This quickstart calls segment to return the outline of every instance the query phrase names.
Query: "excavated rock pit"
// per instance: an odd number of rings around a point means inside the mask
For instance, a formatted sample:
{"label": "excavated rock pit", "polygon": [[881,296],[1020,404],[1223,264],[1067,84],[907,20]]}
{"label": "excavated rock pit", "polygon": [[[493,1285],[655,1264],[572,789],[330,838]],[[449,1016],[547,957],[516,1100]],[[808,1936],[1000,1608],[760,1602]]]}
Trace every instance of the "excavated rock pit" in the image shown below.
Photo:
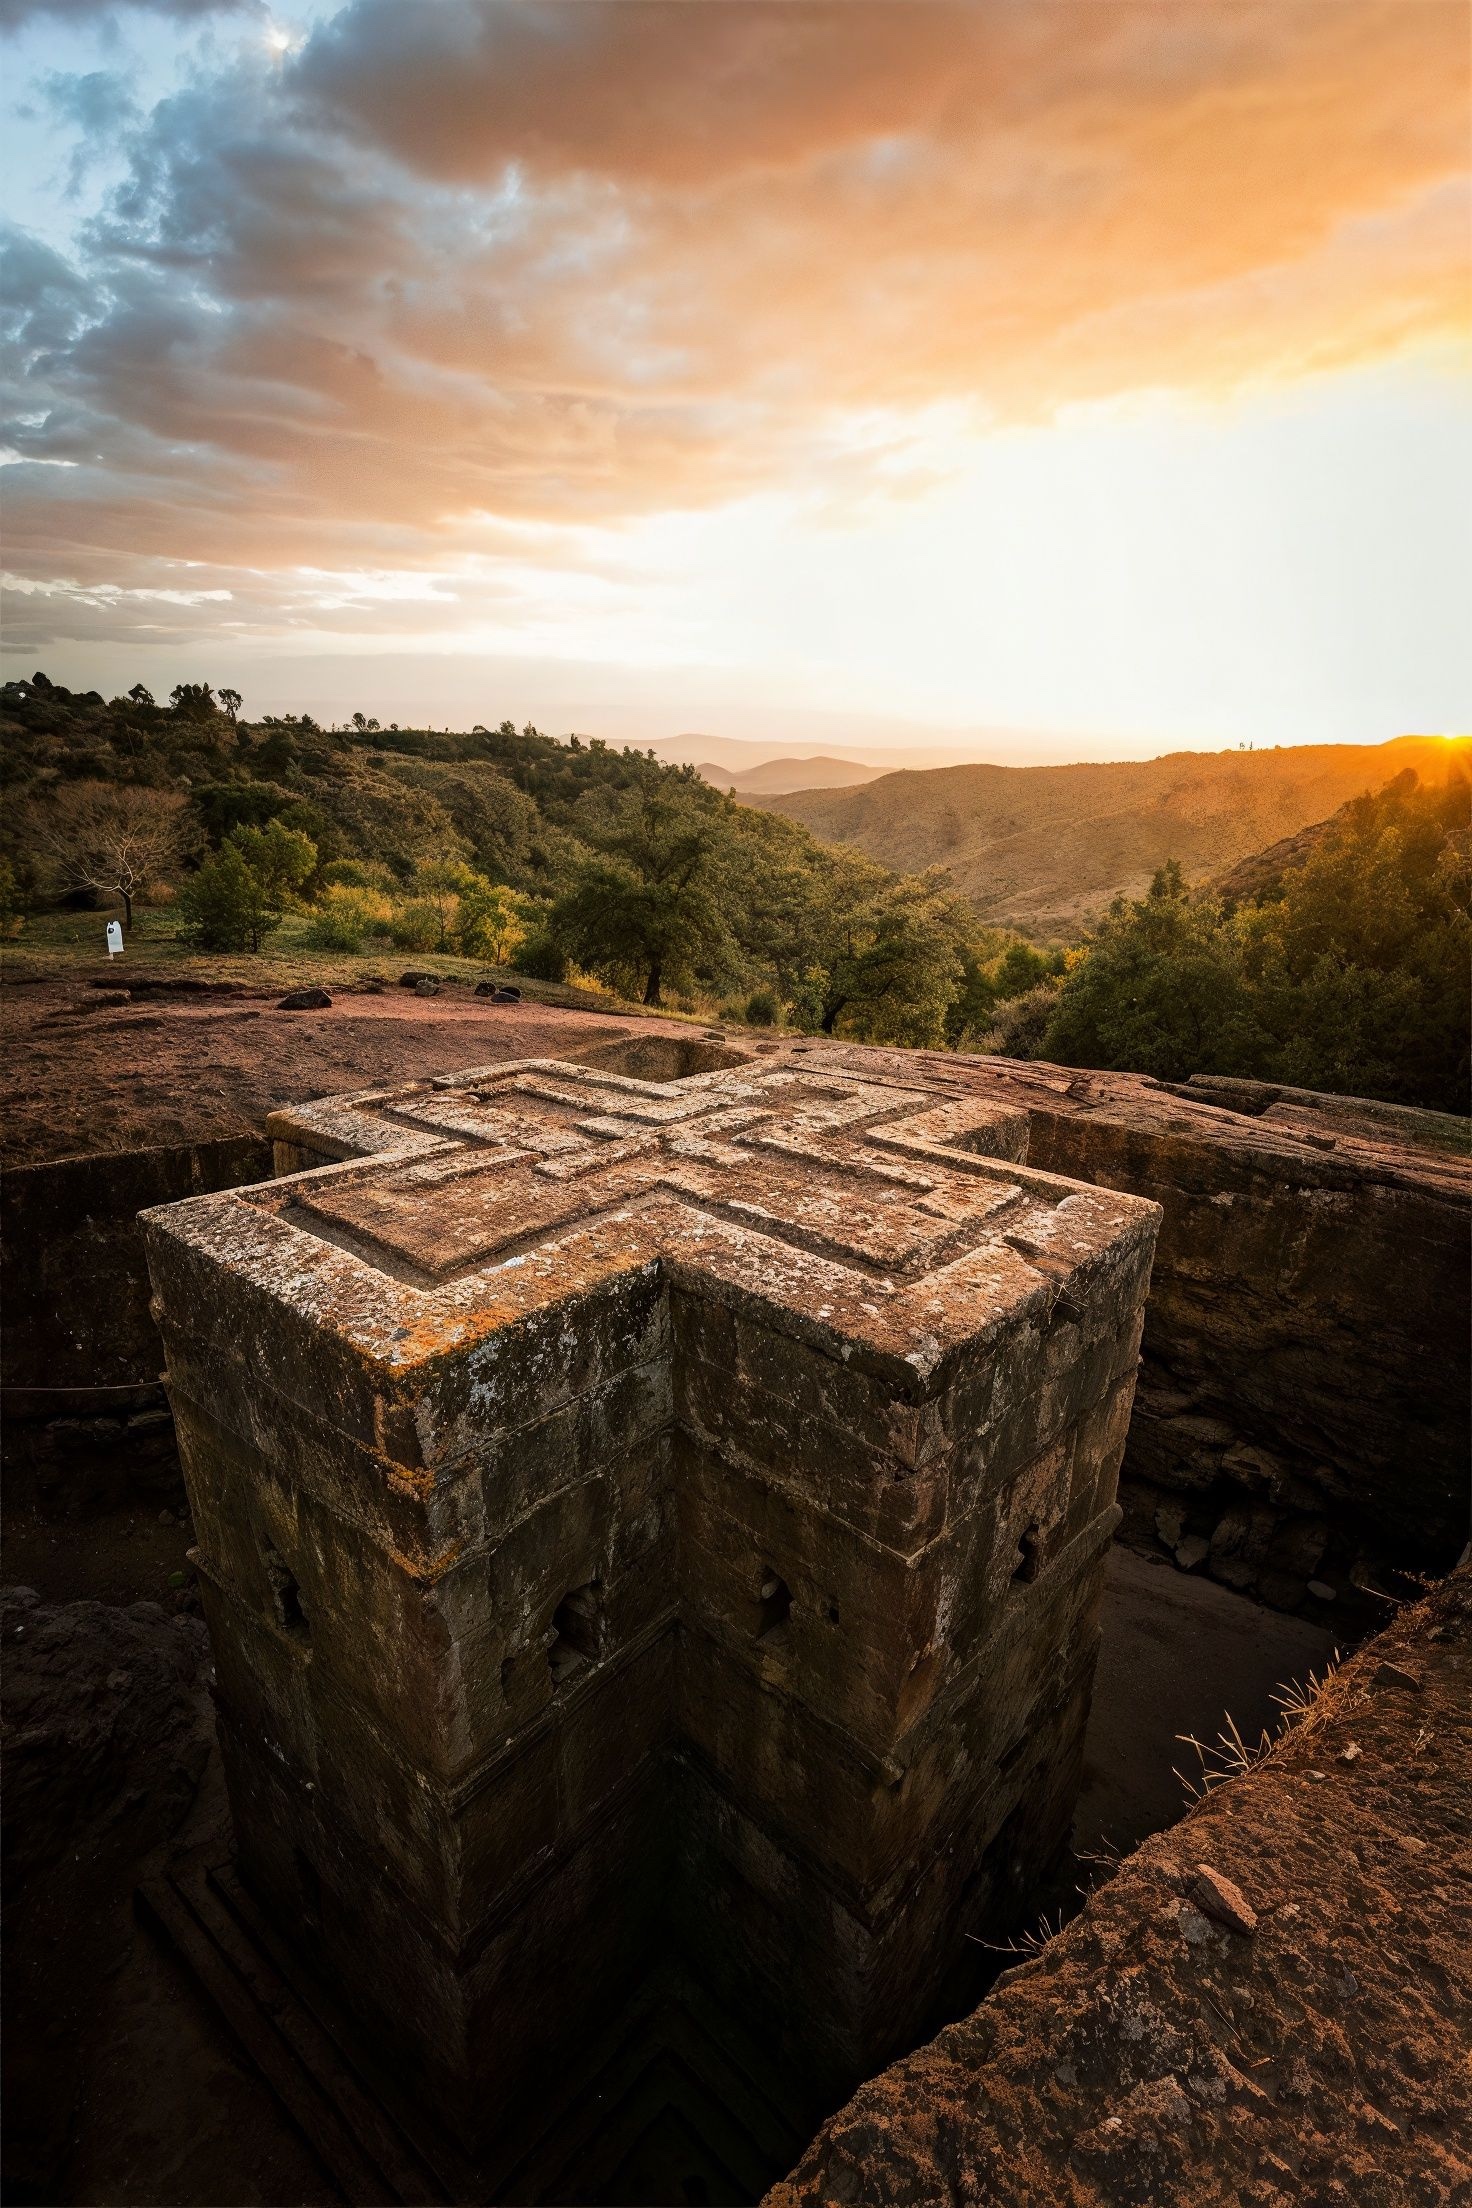
{"label": "excavated rock pit", "polygon": [[[1466,1265],[1469,1177],[1456,1123],[1341,1100],[1262,1091],[1249,1084],[1190,1084],[1179,1091],[1129,1078],[816,1043],[775,1044],[745,1035],[718,1039],[662,1023],[602,1020],[518,1006],[495,1031],[486,1019],[477,1036],[476,1059],[491,1069],[524,1052],[535,1021],[539,1048],[585,1069],[579,1077],[617,1095],[620,1081],[673,1097],[698,1093],[704,1083],[784,1072],[799,1080],[915,1088],[947,1123],[889,1153],[901,1167],[932,1175],[934,1157],[917,1153],[914,1142],[951,1153],[941,1175],[958,1168],[957,1145],[978,1159],[972,1175],[1000,1169],[982,1164],[982,1150],[1014,1174],[1020,1164],[1157,1204],[1163,1218],[1145,1325],[1138,1393],[1129,1426],[1119,1490],[1127,1538],[1173,1564],[1173,1570],[1122,1560],[1104,1600],[1140,1622],[1115,1648],[1135,1651],[1111,1676],[1106,1630],[1105,1697],[1087,1737],[1084,1808],[1076,1838],[1086,1848],[1128,1846],[1171,1813],[1171,1781],[1158,1749],[1121,1779],[1143,1730],[1122,1720],[1143,1679],[1171,1688],[1182,1664],[1207,1659],[1235,1669],[1216,1706],[1241,1717],[1264,1690],[1247,1640],[1234,1656],[1233,1608],[1262,1622],[1251,1643],[1271,1647],[1270,1615],[1240,1601],[1244,1593],[1298,1614],[1283,1627],[1303,1640],[1282,1646],[1283,1669],[1302,1676],[1335,1634],[1346,1644],[1391,1613],[1413,1574],[1446,1568],[1464,1535]],[[30,1304],[20,1303],[22,1368],[39,1389],[48,1373],[79,1389],[110,1355],[108,1387],[156,1389],[160,1352],[146,1308],[133,1216],[139,1166],[129,1159],[110,1190],[105,1166],[94,1160],[71,1172],[73,1187],[91,1189],[86,1203],[57,1201],[64,1184],[22,1186],[39,1255]],[[811,2121],[831,2104],[845,2063],[869,2057],[813,2058],[827,2028],[809,2008],[776,2070],[789,2095],[780,2121],[760,2144],[748,2126],[747,2151],[713,2152],[710,2114],[698,2095],[656,2088],[642,2145],[610,2163],[607,2138],[577,2176],[568,2164],[559,2179],[542,2171],[537,2197],[750,2199],[796,2150],[805,2109]],[[30,1550],[64,1588],[68,1544],[114,1523],[123,1508],[153,1520],[160,1496],[179,1509],[170,1419],[155,1395],[90,1405],[92,1425],[110,1429],[101,1441],[80,1417],[59,1442],[50,1429],[67,1422],[19,1399],[6,1405],[32,1414],[7,1423],[13,1459],[18,1425],[26,1436],[20,1486]],[[711,1356],[713,1386],[691,1429],[719,1458],[733,1402],[771,1386],[773,1436],[790,1438],[806,1384],[797,1376],[764,1378],[749,1349]],[[984,1986],[999,1958],[947,1937],[939,1970],[936,1942],[925,1935],[914,1945],[911,1985],[927,1984],[932,2013],[954,2013]],[[401,1237],[385,1263],[410,1288],[423,1270],[423,1249],[410,1247],[383,1207],[365,1213],[360,1203],[351,1216],[321,1217],[329,1247],[348,1258]],[[164,1198],[256,1176],[261,1158],[259,1125],[218,1174],[195,1140],[149,1165]],[[340,1132],[355,1109],[350,1100],[277,1125],[281,1164],[300,1167],[369,1147]],[[831,2195],[806,2191],[802,2198],[945,2199],[972,2197],[904,2161],[903,2175],[890,2180],[883,2152],[873,2147],[859,2191],[841,2171]],[[1092,2192],[1067,2190],[1084,2182],[1050,2133],[1037,2166],[1058,2190],[1021,2198],[1136,2199],[1122,2156],[1097,2160]],[[355,1011],[359,1073],[404,1082],[417,1033],[413,1021],[378,1020],[384,1033],[367,1043],[368,1015]],[[592,1642],[584,1649],[585,1619],[558,1609],[547,1631],[568,1647],[573,1682],[591,1654],[598,1668],[607,1631],[599,1574],[557,1590],[568,1597],[594,1585]],[[338,1008],[319,1014],[281,1015],[297,1039],[293,1075],[297,1095],[319,1090],[313,1029],[327,1030]],[[1040,1895],[1045,1856],[1056,1862],[1056,1839],[1046,1846],[1028,1841],[1029,1867],[1010,1890],[1013,1921],[1041,1898],[1064,1899],[1066,1884]],[[749,2072],[762,2072],[771,2052],[760,2043],[774,1999],[769,1988],[740,1995]],[[842,1848],[854,1827],[832,1788],[804,1849]],[[819,1592],[772,1567],[770,1525],[757,1535],[760,1568],[803,1617]],[[665,1811],[642,1843],[630,1825],[630,1867],[642,1859],[655,1884],[636,1889],[655,1895],[670,1825]],[[853,1199],[858,1183],[838,1160],[843,1193],[824,1232],[851,1240],[866,1231]],[[266,1569],[272,1603],[280,1597],[280,1569],[310,1616],[280,1521]],[[1325,2176],[1311,2164],[1312,2183],[1327,2188],[1301,2197],[1336,2201],[1335,2182],[1355,2188],[1368,2164],[1347,2159],[1348,2177]],[[1346,1899],[1327,1890],[1311,1938],[1330,1937],[1329,1922]],[[268,2147],[257,2152],[257,2168],[286,2170],[296,2149]],[[1127,2091],[1143,2088],[1177,2106],[1160,2079],[1130,2076]],[[290,2198],[314,2198],[300,2174],[261,2182],[290,2188]],[[923,2028],[924,2002],[895,2031],[901,2045]],[[1039,1534],[1028,1521],[1014,1543],[1025,1567]],[[430,1144],[465,1140],[462,1130],[426,1122]],[[48,1200],[59,1252],[71,1235],[72,1263],[47,1248]],[[302,1907],[299,1884],[276,1897],[283,1914]],[[828,1566],[834,1547],[826,1534],[813,1545],[813,1563]],[[1015,1981],[982,2005],[980,2019],[1022,1987]],[[306,1901],[308,1916],[321,1916],[320,1869]],[[1042,1751],[1059,1775],[1071,1761],[1055,1746]],[[686,2126],[684,2146],[667,2125],[671,2108]],[[389,1115],[393,1142],[405,1132],[399,1105]],[[1074,1294],[1063,1280],[1050,1291],[1065,1308]],[[1371,1791],[1365,1805],[1372,1820],[1380,1816],[1381,1794]],[[1218,2150],[1185,2132],[1192,2153]],[[760,1675],[771,1684],[771,1646],[760,1662]],[[258,2145],[271,2120],[256,2106]],[[259,1679],[264,1658],[257,1651],[245,1668]],[[1174,1606],[1152,1586],[1182,1591]],[[89,1032],[118,1014],[92,1014]],[[445,1034],[434,1033],[431,1053],[447,1048]],[[1353,2063],[1360,2060],[1355,2034],[1347,2033]],[[116,2083],[120,2057],[112,2050],[109,2073]],[[1106,1903],[1101,1893],[1077,1924]],[[129,1420],[153,1419],[130,1436]],[[636,1892],[631,1867],[621,1891]],[[788,1611],[777,1638],[791,1637]],[[11,1240],[6,1262],[13,1270],[17,1244]],[[554,1548],[548,1566],[569,1564]],[[692,1158],[681,1170],[710,1170]],[[194,1600],[192,1588],[165,1599]],[[46,1325],[53,1325],[53,1348],[45,1348]],[[1105,2115],[1105,2146],[1116,2137]],[[436,1092],[453,1101],[453,1081]],[[94,2149],[90,2169],[106,2172]],[[195,1387],[191,1418],[203,1407]],[[1198,1588],[1189,1572],[1215,1583]],[[676,1646],[686,1630],[676,1615]]]}

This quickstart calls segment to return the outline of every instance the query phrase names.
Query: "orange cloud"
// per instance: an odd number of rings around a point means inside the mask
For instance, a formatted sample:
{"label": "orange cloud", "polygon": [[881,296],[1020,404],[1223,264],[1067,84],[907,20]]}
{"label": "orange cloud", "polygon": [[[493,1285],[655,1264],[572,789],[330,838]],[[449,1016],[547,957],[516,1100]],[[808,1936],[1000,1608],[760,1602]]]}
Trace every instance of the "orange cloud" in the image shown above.
{"label": "orange cloud", "polygon": [[[437,566],[449,545],[494,553],[522,524],[620,518],[725,499],[815,472],[829,427],[850,413],[954,402],[1011,420],[1149,384],[1204,390],[1357,361],[1466,326],[1464,16],[1461,0],[1284,0],[1216,6],[1197,0],[977,0],[963,6],[882,0],[724,0],[717,6],[356,2],[283,66],[238,64],[171,97],[125,140],[129,174],[67,261],[25,239],[12,248],[10,558],[35,575],[153,589],[170,560],[257,574],[307,565]],[[286,584],[243,594],[251,621],[292,617]]]}

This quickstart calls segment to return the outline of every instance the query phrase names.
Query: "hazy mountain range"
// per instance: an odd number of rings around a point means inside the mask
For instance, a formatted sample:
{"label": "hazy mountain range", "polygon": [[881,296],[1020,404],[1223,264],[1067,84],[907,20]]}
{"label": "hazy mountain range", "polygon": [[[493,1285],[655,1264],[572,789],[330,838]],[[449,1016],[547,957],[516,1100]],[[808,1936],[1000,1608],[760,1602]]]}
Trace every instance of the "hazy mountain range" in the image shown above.
{"label": "hazy mountain range", "polygon": [[[1451,767],[1467,773],[1472,739],[1407,736],[1379,746],[1331,745],[1170,755],[1149,761],[1026,767],[971,765],[883,774],[859,787],[804,788],[787,795],[751,776],[733,778],[742,798],[801,821],[824,841],[852,844],[902,871],[942,864],[984,917],[1044,938],[1070,937],[1102,912],[1117,892],[1139,896],[1158,867],[1174,857],[1192,881],[1214,879],[1248,856],[1327,818],[1347,801],[1412,766],[1426,781],[1443,781]],[[772,765],[787,770],[816,763],[783,760]]]}
{"label": "hazy mountain range", "polygon": [[754,766],[736,769],[702,760],[695,768],[702,778],[721,790],[733,789],[741,796],[773,795],[851,787],[878,779],[884,772],[882,767],[862,765],[852,760],[819,756],[808,758],[768,758]]}

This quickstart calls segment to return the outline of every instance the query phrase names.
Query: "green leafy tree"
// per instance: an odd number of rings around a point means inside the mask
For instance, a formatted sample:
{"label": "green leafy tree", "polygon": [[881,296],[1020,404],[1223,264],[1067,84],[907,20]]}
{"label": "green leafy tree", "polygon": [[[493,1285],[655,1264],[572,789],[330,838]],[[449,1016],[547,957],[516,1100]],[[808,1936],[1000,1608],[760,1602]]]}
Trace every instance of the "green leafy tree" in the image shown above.
{"label": "green leafy tree", "polygon": [[1227,1073],[1465,1113],[1469,1094],[1468,974],[1472,961],[1467,781],[1455,773],[1445,786],[1425,790],[1411,774],[1345,808],[1302,863],[1289,867],[1256,904],[1228,913],[1213,897],[1190,897],[1174,864],[1163,870],[1142,902],[1117,901],[1102,929],[1066,975],[1044,1043],[1045,1054],[1066,1063],[1137,1070],[1179,1080],[1194,1072]]}
{"label": "green leafy tree", "polygon": [[258,951],[265,937],[280,919],[280,910],[271,901],[264,883],[248,864],[232,840],[203,862],[181,889],[176,903],[185,939],[203,949],[229,952]]}
{"label": "green leafy tree", "polygon": [[[944,886],[945,875],[938,872],[899,880],[876,900],[857,946],[843,969],[842,1031],[864,1041],[919,1047],[943,1045],[946,1015],[962,974],[960,935],[965,916]],[[831,1033],[839,1027],[839,1016],[825,1017],[824,1026]]]}
{"label": "green leafy tree", "polygon": [[1443,788],[1424,789],[1409,772],[1383,791],[1350,804],[1304,864],[1285,875],[1279,893],[1240,916],[1245,964],[1270,1042],[1260,1055],[1260,1070],[1270,1079],[1465,1113],[1469,1088],[1468,974],[1472,967],[1472,852],[1467,783],[1456,776]]}
{"label": "green leafy tree", "polygon": [[601,831],[602,848],[577,868],[572,883],[552,908],[551,927],[580,965],[641,996],[646,1006],[660,1006],[665,984],[719,965],[730,941],[715,891],[715,855],[719,840],[718,814],[693,789],[654,781],[631,794]]}
{"label": "green leafy tree", "polygon": [[243,825],[234,829],[226,842],[236,849],[261,883],[277,914],[291,908],[317,867],[317,846],[307,834],[289,827],[277,817],[260,826]]}
{"label": "green leafy tree", "polygon": [[482,880],[463,859],[441,858],[420,865],[416,870],[414,884],[417,901],[433,908],[437,919],[437,933],[434,944],[421,946],[447,951],[453,948],[462,898]]}
{"label": "green leafy tree", "polygon": [[826,1032],[876,1042],[933,1046],[943,1043],[947,1011],[960,982],[966,914],[949,891],[943,869],[914,877],[896,877],[855,853],[833,853],[814,887],[807,963],[792,999],[798,1020]]}
{"label": "green leafy tree", "polygon": [[286,910],[298,901],[299,891],[316,867],[317,850],[309,838],[273,819],[264,828],[242,827],[235,829],[216,854],[207,859],[179,891],[178,906],[187,939],[208,950],[257,952]]}
{"label": "green leafy tree", "polygon": [[1137,1071],[1179,1081],[1194,1072],[1239,1071],[1257,1059],[1262,1039],[1244,969],[1239,934],[1214,901],[1193,899],[1185,887],[1179,865],[1172,860],[1155,875],[1145,900],[1116,899],[1088,951],[1066,977],[1045,1037],[1044,1055],[1067,1064]]}
{"label": "green leafy tree", "polygon": [[[990,1038],[1002,1016],[1002,1007],[1026,996],[1036,1018],[1036,1005],[1051,1002],[1051,980],[1062,973],[1065,959],[1060,951],[1042,951],[1016,937],[1007,940],[1003,930],[989,930],[963,943],[961,978],[946,1013],[946,1042],[957,1049],[1000,1049]],[[1016,1030],[1019,1038],[1026,1029],[1027,1022]],[[1028,1054],[1013,1050],[1008,1055]]]}
{"label": "green leafy tree", "polygon": [[456,922],[457,946],[463,955],[487,960],[497,965],[509,964],[527,934],[526,900],[504,885],[492,883],[477,874],[460,893]]}

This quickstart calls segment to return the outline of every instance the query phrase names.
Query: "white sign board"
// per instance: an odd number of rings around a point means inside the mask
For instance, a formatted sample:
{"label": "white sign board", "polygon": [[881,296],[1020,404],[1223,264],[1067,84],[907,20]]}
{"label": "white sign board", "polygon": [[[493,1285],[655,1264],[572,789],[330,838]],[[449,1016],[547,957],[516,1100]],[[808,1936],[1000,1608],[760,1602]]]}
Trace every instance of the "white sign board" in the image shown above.
{"label": "white sign board", "polygon": [[121,924],[116,921],[108,921],[106,928],[107,951],[110,958],[123,952],[124,944]]}

